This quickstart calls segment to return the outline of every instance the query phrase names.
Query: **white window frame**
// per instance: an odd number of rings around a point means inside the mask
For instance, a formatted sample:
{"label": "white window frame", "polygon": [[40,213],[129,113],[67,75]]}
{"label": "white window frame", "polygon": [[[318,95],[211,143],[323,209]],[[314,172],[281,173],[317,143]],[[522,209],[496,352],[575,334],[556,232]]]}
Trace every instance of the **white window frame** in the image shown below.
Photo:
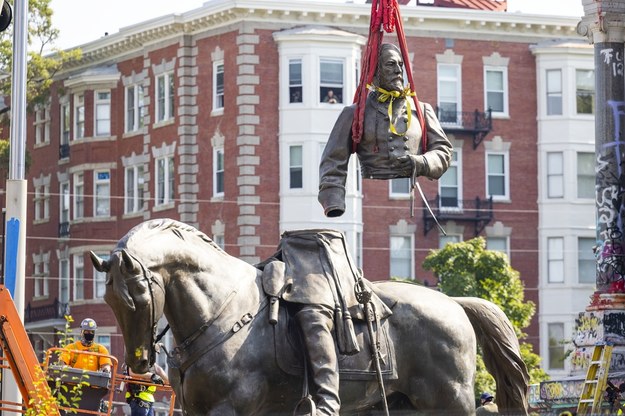
{"label": "white window frame", "polygon": [[69,303],[70,299],[70,262],[68,258],[59,258],[59,301],[63,304]]}
{"label": "white window frame", "polygon": [[[110,204],[111,196],[111,171],[107,169],[105,170],[94,170],[93,175],[94,199],[93,211],[94,217],[109,217],[111,214]],[[100,194],[101,190],[106,190],[105,194]],[[104,212],[100,212],[100,208],[104,208]]]}
{"label": "white window frame", "polygon": [[[564,370],[565,363],[564,362],[565,360],[560,361],[559,358],[565,358],[565,346],[564,344],[565,324],[560,322],[551,322],[547,324],[547,335],[548,357],[548,370]],[[557,325],[558,331],[562,333],[562,337],[558,337],[559,339],[552,340],[552,328],[555,328]],[[553,357],[553,353],[557,348],[559,357]],[[556,358],[558,358],[558,362],[556,366],[555,364]],[[552,345],[552,342],[555,342],[555,345]]]}
{"label": "white window frame", "polygon": [[[143,211],[144,207],[144,166],[143,163],[125,167],[124,174],[124,188],[125,192],[124,199],[124,213],[129,214]],[[129,183],[131,179],[133,183]]]}
{"label": "white window frame", "polygon": [[[485,152],[485,176],[486,184],[485,182],[486,196],[488,197],[492,197],[494,201],[506,201],[510,200],[510,178],[509,155],[509,151],[492,151],[490,150]],[[492,177],[503,177],[504,185],[504,195],[492,195],[491,192],[489,180]],[[489,161],[489,156],[501,156],[503,161],[503,172],[490,172]]]}
{"label": "white window frame", "polygon": [[405,199],[410,197],[410,182],[409,178],[394,178],[388,181],[389,187],[389,199]]}
{"label": "white window frame", "polygon": [[213,150],[213,197],[223,197],[225,189],[225,155],[223,147],[214,147]]}
{"label": "white window frame", "polygon": [[[305,158],[304,151],[304,146],[300,144],[289,145],[289,181],[288,190],[304,190],[304,162]],[[294,186],[294,175],[298,175],[300,184],[299,186]],[[297,150],[299,148],[299,161],[294,160],[294,156],[293,152]]]}
{"label": "white window frame", "polygon": [[[213,62],[213,103],[213,113],[223,113],[225,105],[225,72],[224,59]],[[221,84],[219,80],[221,74]]]}
{"label": "white window frame", "polygon": [[552,284],[552,283],[559,284],[564,283],[564,266],[565,260],[564,256],[565,250],[565,242],[563,237],[548,237],[546,246],[547,248],[547,283]]}
{"label": "white window frame", "polygon": [[[505,66],[484,66],[484,98],[485,108],[487,111],[490,107],[492,111],[491,113],[493,117],[509,117],[509,104],[508,81],[508,68]],[[502,81],[503,85],[501,90],[490,88],[488,80],[488,73],[492,73],[501,73]],[[503,108],[502,111],[497,111],[491,108],[490,102],[488,98],[488,93],[496,93],[502,95],[502,104]]]}
{"label": "white window frame", "polygon": [[225,250],[225,237],[223,233],[219,233],[221,234],[214,234],[212,239],[214,243],[218,245],[221,249]]}
{"label": "white window frame", "polygon": [[39,221],[48,220],[50,217],[50,186],[47,184],[43,184],[41,185],[35,186],[34,209],[34,220]]}
{"label": "white window frame", "polygon": [[111,92],[108,88],[107,90],[94,90],[94,136],[101,137],[111,136]]}
{"label": "white window frame", "polygon": [[175,92],[175,85],[174,87],[175,80],[173,71],[169,71],[156,76],[155,97],[155,119],[156,123],[165,122],[174,118]]}
{"label": "white window frame", "polygon": [[[345,61],[344,59],[328,57],[320,57],[319,62],[319,102],[323,104],[327,91],[332,90],[336,99],[336,103],[343,103],[345,99]],[[325,64],[333,64],[331,65],[340,64],[341,66],[341,83],[334,82],[326,82],[321,78],[322,66]],[[338,90],[340,90],[340,94],[336,94]]]}
{"label": "white window frame", "polygon": [[[584,200],[592,199],[596,199],[595,192],[595,187],[596,175],[594,166],[595,154],[592,152],[576,152],[576,198]],[[593,168],[593,171],[588,174],[580,174],[580,168],[581,162],[579,157],[583,155],[591,158],[590,166]],[[589,195],[585,196],[580,196],[584,190],[582,187],[582,182],[590,181],[590,187],[587,191],[591,191]]]}
{"label": "white window frame", "polygon": [[[437,100],[439,111],[439,119],[442,125],[459,125],[462,121],[462,68],[460,64],[444,63],[437,63]],[[449,97],[442,96],[442,92],[444,89],[441,84],[444,83],[450,83],[452,87],[455,86],[454,90],[455,97]],[[444,109],[446,103],[452,103],[456,105],[455,113],[454,116],[448,119],[444,117],[447,110]],[[454,72],[454,76],[441,75],[442,70],[448,68]],[[452,98],[455,98],[455,101],[451,101]]]}
{"label": "white window frame", "polygon": [[449,233],[448,231],[447,235],[439,234],[439,249],[440,249],[444,248],[447,243],[457,243],[463,241],[463,235],[458,233]]}
{"label": "white window frame", "polygon": [[86,217],[84,211],[85,205],[84,172],[76,172],[73,176],[73,185],[72,183],[73,195],[72,202],[73,219],[78,219]]}
{"label": "white window frame", "polygon": [[70,222],[71,218],[71,200],[70,185],[69,181],[62,181],[59,186],[59,220],[61,223]]}
{"label": "white window frame", "polygon": [[[304,67],[302,58],[292,58],[288,60],[288,81],[289,85],[288,98],[288,104],[302,104],[304,99],[303,88],[303,71]],[[299,80],[292,78],[291,67],[293,65],[299,65],[300,76]]]}
{"label": "white window frame", "polygon": [[[545,112],[546,116],[559,116],[563,115],[562,71],[560,68],[556,68],[554,69],[547,69],[545,73]],[[550,74],[557,75],[557,79],[551,78]],[[552,108],[555,106],[560,108]]]}
{"label": "white window frame", "polygon": [[[593,116],[595,113],[595,95],[596,97],[595,84],[594,80],[595,78],[594,73],[594,69],[589,69],[577,68],[575,71],[575,114],[583,116]],[[592,98],[590,99],[591,107],[591,112],[581,112],[579,107],[578,98],[581,95],[588,95]],[[592,82],[588,84],[588,89],[580,88],[580,84],[578,84],[579,76],[582,72],[586,73],[590,73],[592,77]]]}
{"label": "white window frame", "polygon": [[548,199],[559,199],[564,198],[564,156],[563,152],[546,152],[547,164],[547,176],[546,180],[547,196]]}
{"label": "white window frame", "polygon": [[[486,236],[486,249],[492,251],[498,251],[504,253],[510,259],[510,236]],[[503,242],[504,247],[503,250],[492,246],[495,241]]]}
{"label": "white window frame", "polygon": [[[125,87],[124,92],[124,112],[125,116],[124,121],[124,130],[126,133],[135,132],[143,128],[144,124],[143,116],[144,108],[144,97],[143,86],[139,82]],[[129,103],[129,98],[132,97],[132,103]]]}
{"label": "white window frame", "polygon": [[[455,211],[463,209],[463,179],[462,156],[462,148],[454,148],[452,151],[452,158],[449,167],[438,182],[438,192],[440,197],[439,204],[439,209],[446,211]],[[456,206],[448,205],[443,205],[443,188],[455,189],[457,202]],[[456,181],[455,185],[446,183],[451,176],[455,176]]]}
{"label": "white window frame", "polygon": [[[578,276],[577,283],[585,285],[596,285],[596,259],[594,255],[593,249],[596,243],[596,238],[591,237],[577,236],[577,254]],[[592,270],[589,277],[584,280],[582,276],[584,271],[589,271]],[[582,240],[586,243],[590,243],[590,247],[584,247],[587,249],[582,251]]]}
{"label": "white window frame", "polygon": [[84,257],[82,253],[73,255],[73,277],[72,281],[73,285],[73,301],[85,300],[85,290],[84,267]]}
{"label": "white window frame", "polygon": [[51,143],[50,142],[50,126],[51,122],[50,117],[50,109],[48,104],[42,104],[37,107],[35,114],[35,119],[34,123],[35,131],[35,145],[37,146]]}
{"label": "white window frame", "polygon": [[[175,166],[174,155],[171,154],[155,158],[155,188],[154,192],[155,196],[155,206],[161,206],[171,204],[173,203],[174,194]],[[160,189],[162,183],[162,189]]]}
{"label": "white window frame", "polygon": [[[391,234],[389,240],[389,277],[396,277],[414,280],[415,278],[415,269],[414,242],[414,234]],[[410,266],[409,276],[403,276],[395,274],[396,272],[396,267],[394,271],[394,259],[399,260],[399,259],[395,257],[399,252],[406,251],[405,249],[400,249],[395,247],[393,243],[394,240],[400,239],[401,238],[404,242],[408,240],[409,247],[409,260]],[[404,257],[400,258],[405,261]]]}
{"label": "white window frame", "polygon": [[85,137],[85,98],[84,93],[74,94],[74,133],[73,138],[74,140],[81,139]]}
{"label": "white window frame", "polygon": [[71,129],[70,120],[70,106],[68,102],[63,102],[60,106],[60,145],[68,145],[70,140]]}
{"label": "white window frame", "polygon": [[42,265],[41,259],[39,255],[32,256],[36,257],[33,263],[33,275],[34,285],[33,298],[39,298],[43,297],[43,281],[45,280],[43,276]]}

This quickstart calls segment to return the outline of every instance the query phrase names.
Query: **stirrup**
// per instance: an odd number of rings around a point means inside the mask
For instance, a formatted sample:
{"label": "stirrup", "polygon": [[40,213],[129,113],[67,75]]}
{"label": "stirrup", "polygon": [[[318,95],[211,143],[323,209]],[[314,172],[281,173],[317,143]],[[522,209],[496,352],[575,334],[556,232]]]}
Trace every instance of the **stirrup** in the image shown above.
{"label": "stirrup", "polygon": [[[299,400],[295,407],[293,412],[293,416],[316,416],[316,406],[314,402],[314,401],[310,395],[306,395]],[[310,413],[298,413],[300,406],[304,405],[308,402],[309,412]]]}

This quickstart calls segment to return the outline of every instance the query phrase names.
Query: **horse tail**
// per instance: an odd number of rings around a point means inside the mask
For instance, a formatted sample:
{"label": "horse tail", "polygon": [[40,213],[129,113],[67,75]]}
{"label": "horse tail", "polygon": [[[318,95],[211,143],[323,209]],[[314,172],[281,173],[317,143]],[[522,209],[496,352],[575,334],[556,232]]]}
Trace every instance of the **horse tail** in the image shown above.
{"label": "horse tail", "polygon": [[476,297],[454,297],[453,299],[463,308],[469,319],[476,334],[477,340],[482,349],[485,366],[496,382],[496,400],[501,414],[527,415],[529,380],[527,368],[521,356],[519,343],[515,332],[509,320],[503,311],[493,303]]}

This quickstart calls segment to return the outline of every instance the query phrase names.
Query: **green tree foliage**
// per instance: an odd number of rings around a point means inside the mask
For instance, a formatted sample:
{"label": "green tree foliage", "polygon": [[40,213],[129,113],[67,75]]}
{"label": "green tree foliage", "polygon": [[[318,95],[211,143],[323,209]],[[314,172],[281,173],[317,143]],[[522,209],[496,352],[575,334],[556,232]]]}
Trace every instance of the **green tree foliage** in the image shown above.
{"label": "green tree foliage", "polygon": [[[54,48],[54,42],[58,39],[59,30],[54,28],[52,20],[53,12],[50,5],[51,0],[29,0],[28,32],[27,83],[27,102],[30,111],[36,104],[45,103],[48,97],[53,78],[58,71],[62,69],[65,64],[80,59],[81,55],[80,49],[65,51]],[[5,97],[9,97],[11,93],[11,78],[13,63],[13,33],[16,16],[14,10],[14,21],[7,30],[0,34],[0,93]]]}
{"label": "green tree foliage", "polygon": [[[534,302],[524,300],[524,286],[517,271],[511,267],[506,255],[501,252],[486,250],[486,242],[484,238],[478,237],[468,241],[447,244],[443,249],[433,251],[428,255],[423,264],[423,268],[434,272],[439,280],[439,287],[442,292],[450,296],[465,297],[469,296],[482,298],[497,304],[509,318],[520,340],[524,339],[526,335],[523,331],[529,324],[536,310]],[[521,353],[531,377],[531,384],[548,379],[548,375],[540,367],[540,357],[532,351],[532,344],[521,342]],[[487,372],[480,357],[478,361],[478,372],[476,378],[476,392],[487,391],[494,391],[494,380]]]}

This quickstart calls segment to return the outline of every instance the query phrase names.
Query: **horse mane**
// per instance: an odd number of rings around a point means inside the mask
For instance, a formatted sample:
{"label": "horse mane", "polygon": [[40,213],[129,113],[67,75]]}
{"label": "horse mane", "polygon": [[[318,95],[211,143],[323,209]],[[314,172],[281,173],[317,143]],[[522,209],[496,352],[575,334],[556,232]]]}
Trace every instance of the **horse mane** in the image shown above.
{"label": "horse mane", "polygon": [[[125,250],[136,255],[144,260],[150,259],[154,261],[162,260],[167,254],[163,248],[172,248],[168,253],[182,261],[183,257],[193,258],[197,263],[202,256],[184,255],[190,246],[192,252],[200,250],[204,253],[207,248],[222,254],[228,254],[209,237],[193,226],[168,218],[160,218],[145,221],[132,228],[129,232],[118,241],[115,251]],[[160,250],[155,250],[153,245],[148,243],[155,240],[159,245]],[[194,243],[198,240],[206,244],[206,246],[199,246]]]}

